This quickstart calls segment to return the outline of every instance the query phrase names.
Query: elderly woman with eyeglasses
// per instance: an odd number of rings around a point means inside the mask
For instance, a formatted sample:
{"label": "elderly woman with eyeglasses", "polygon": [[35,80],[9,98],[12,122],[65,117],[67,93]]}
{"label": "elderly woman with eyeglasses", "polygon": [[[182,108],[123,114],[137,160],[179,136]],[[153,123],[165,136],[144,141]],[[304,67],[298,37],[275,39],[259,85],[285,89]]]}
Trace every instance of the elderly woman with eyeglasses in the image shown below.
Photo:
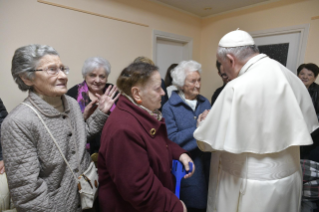
{"label": "elderly woman with eyeglasses", "polygon": [[182,181],[181,190],[181,200],[185,202],[188,212],[206,212],[206,207],[208,184],[209,171],[210,153],[201,152],[197,146],[193,133],[196,128],[197,120],[200,114],[210,109],[210,103],[206,98],[200,95],[201,81],[201,65],[195,61],[181,61],[171,74],[173,80],[173,84],[177,86],[178,91],[173,91],[171,96],[168,101],[164,104],[162,112],[165,119],[168,134],[168,138],[189,152],[196,167],[196,171],[192,178],[186,179]]}
{"label": "elderly woman with eyeglasses", "polygon": [[[90,161],[89,155],[85,149],[86,140],[101,130],[108,116],[107,114],[114,103],[116,87],[108,88],[105,93],[98,97],[98,108],[85,122],[78,103],[71,97],[66,96],[69,68],[63,65],[57,52],[52,47],[43,45],[29,45],[20,48],[15,51],[12,61],[12,75],[20,90],[30,92],[25,100],[9,113],[2,125],[1,138],[4,159],[10,192],[15,206],[18,211],[47,212],[52,211],[82,211],[77,185],[73,173],[78,177],[88,168]],[[57,143],[73,171],[69,169],[44,124],[40,121],[41,117]]]}

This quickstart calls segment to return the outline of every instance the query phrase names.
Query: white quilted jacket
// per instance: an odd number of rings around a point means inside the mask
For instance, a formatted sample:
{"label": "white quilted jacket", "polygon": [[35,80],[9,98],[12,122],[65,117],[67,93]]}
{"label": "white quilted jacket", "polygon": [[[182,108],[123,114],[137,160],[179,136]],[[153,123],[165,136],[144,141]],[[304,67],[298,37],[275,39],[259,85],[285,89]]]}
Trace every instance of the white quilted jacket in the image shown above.
{"label": "white quilted jacket", "polygon": [[[9,186],[13,201],[18,211],[47,212],[66,212],[81,211],[80,199],[75,180],[54,143],[42,123],[34,112],[27,106],[20,104],[9,114],[2,124],[1,133],[1,139],[4,159]],[[73,170],[78,177],[90,164],[90,157],[85,148],[87,138],[101,131],[108,116],[97,109],[85,123],[78,104],[75,100],[67,96],[62,96],[65,112],[61,113],[55,109],[33,92],[29,92],[29,96],[23,101],[34,107],[39,113],[52,133]]]}

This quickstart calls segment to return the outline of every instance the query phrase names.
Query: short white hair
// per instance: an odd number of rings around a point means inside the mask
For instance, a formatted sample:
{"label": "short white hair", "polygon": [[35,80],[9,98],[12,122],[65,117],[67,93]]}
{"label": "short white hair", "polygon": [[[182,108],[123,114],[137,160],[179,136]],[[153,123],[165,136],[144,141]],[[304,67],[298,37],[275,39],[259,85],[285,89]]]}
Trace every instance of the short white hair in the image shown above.
{"label": "short white hair", "polygon": [[219,57],[223,60],[224,60],[227,58],[227,54],[231,54],[235,56],[239,61],[243,61],[255,54],[260,52],[257,46],[256,45],[252,45],[250,46],[244,46],[228,48],[222,47],[218,47],[218,49],[217,53]]}
{"label": "short white hair", "polygon": [[105,73],[108,77],[111,71],[111,66],[109,62],[105,59],[100,57],[92,57],[85,60],[84,64],[82,68],[82,72],[83,78],[85,78],[87,74],[88,74],[93,71],[102,67],[105,71]]}
{"label": "short white hair", "polygon": [[187,61],[183,61],[179,63],[177,67],[171,72],[171,74],[173,81],[172,83],[178,87],[180,89],[184,86],[186,77],[188,72],[192,72],[199,71],[197,72],[201,73],[201,64],[195,61],[191,60]]}

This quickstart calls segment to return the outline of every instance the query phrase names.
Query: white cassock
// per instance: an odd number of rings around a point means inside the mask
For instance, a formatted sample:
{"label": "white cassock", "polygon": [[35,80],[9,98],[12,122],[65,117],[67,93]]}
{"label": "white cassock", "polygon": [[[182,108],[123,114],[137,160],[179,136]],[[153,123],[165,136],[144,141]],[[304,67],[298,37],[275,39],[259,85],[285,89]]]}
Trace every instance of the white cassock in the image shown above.
{"label": "white cassock", "polygon": [[300,166],[299,146],[312,144],[310,133],[318,127],[317,117],[309,94],[305,86],[297,76],[276,61],[263,54],[259,54],[248,61],[240,71],[239,76],[228,83],[221,93],[204,121],[202,121],[194,133],[198,146],[202,151],[213,152],[211,162],[209,191],[207,212],[298,212],[300,208],[302,185],[302,176]]}

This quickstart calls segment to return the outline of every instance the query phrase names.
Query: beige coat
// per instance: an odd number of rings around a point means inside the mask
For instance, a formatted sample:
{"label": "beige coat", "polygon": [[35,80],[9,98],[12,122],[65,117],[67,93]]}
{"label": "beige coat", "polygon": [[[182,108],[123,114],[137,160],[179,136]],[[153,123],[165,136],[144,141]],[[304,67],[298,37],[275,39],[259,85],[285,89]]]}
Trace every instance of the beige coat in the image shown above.
{"label": "beige coat", "polygon": [[[80,199],[75,180],[57,148],[43,125],[35,113],[27,106],[20,104],[10,113],[3,123],[1,131],[2,135],[1,139],[4,159],[9,186],[10,191],[15,205],[18,211],[47,212],[55,211],[60,212],[66,212],[81,211]],[[102,128],[108,116],[97,109],[85,123],[78,104],[75,100],[67,96],[62,96],[65,112],[61,114],[32,91],[24,102],[34,107],[39,113],[47,125],[59,145],[75,174],[78,176],[87,168],[90,162],[90,158],[85,148],[87,138],[99,132]]]}

